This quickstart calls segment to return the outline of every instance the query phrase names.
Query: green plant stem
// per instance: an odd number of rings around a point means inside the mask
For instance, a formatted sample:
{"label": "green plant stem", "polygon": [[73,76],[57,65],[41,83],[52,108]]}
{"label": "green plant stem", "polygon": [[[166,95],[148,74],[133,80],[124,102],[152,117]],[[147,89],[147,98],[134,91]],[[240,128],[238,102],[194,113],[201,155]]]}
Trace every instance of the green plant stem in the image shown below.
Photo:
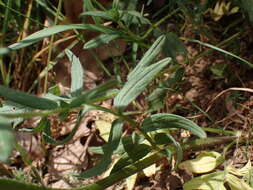
{"label": "green plant stem", "polygon": [[[147,157],[142,160],[135,162],[135,163],[125,167],[119,171],[112,174],[104,179],[97,182],[84,187],[76,188],[69,190],[102,190],[128,177],[143,170],[145,168],[167,157],[163,152],[164,151],[159,151]],[[218,145],[218,146],[225,145],[232,142],[238,138],[236,137],[211,137],[213,138],[197,139],[182,145],[184,152],[195,150],[205,150],[208,148],[212,148]],[[48,188],[31,184],[24,183],[9,179],[0,178],[0,187],[4,187],[5,190],[15,190],[19,189],[26,190],[61,190],[57,189]],[[171,150],[172,154],[176,154],[176,147],[172,145],[165,147]],[[243,138],[239,142],[244,142],[247,140]]]}
{"label": "green plant stem", "polygon": [[147,133],[143,131],[137,122],[136,122],[128,116],[121,113],[119,113],[115,111],[113,111],[109,109],[98,105],[90,104],[86,104],[86,105],[96,108],[96,109],[104,111],[112,114],[121,118],[126,121],[130,124],[133,125],[131,126],[139,131],[137,132],[140,132],[151,145],[154,150],[159,151],[160,151],[160,148],[154,143],[152,139]]}
{"label": "green plant stem", "polygon": [[141,38],[142,39],[144,39],[148,37],[151,32],[159,26],[159,25],[172,16],[180,10],[179,8],[176,9],[172,11],[172,12],[165,16],[153,25]]}

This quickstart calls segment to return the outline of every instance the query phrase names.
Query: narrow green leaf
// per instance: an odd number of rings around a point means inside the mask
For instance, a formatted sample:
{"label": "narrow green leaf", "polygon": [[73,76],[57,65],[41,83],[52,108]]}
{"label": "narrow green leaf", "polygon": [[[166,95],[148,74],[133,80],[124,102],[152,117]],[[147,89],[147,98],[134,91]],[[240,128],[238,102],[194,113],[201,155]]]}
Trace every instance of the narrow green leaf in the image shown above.
{"label": "narrow green leaf", "polygon": [[[154,138],[156,143],[160,144],[169,145],[171,143],[173,143],[175,145],[176,151],[176,165],[177,165],[182,161],[183,157],[183,150],[180,144],[180,143],[177,142],[171,135],[167,133],[168,134],[162,133],[157,133]],[[169,153],[169,160],[171,156]]]}
{"label": "narrow green leaf", "polygon": [[57,103],[51,100],[45,98],[41,98],[34,95],[29,94],[19,91],[13,89],[7,88],[1,85],[0,86],[0,96],[5,97],[5,98],[21,105],[23,105],[31,108],[45,110],[55,109],[59,107],[58,106]]}
{"label": "narrow green leaf", "polygon": [[64,31],[77,29],[84,30],[88,30],[95,31],[103,33],[115,33],[118,31],[116,30],[102,25],[84,24],[72,24],[68,25],[58,25],[48,28],[36,32],[17,43],[10,45],[8,48],[12,50],[15,50],[26,47],[35,43],[45,38],[46,37],[56,34],[57,34]]}
{"label": "narrow green leaf", "polygon": [[[144,140],[144,138],[140,136],[135,133],[131,134],[133,135],[127,136],[122,138],[118,147],[116,150],[114,150],[113,154],[122,154],[126,152],[124,147],[130,146],[128,147],[133,147],[133,143],[136,144],[141,144]],[[99,154],[104,154],[105,145],[98,147],[90,147],[89,150],[91,152]]]}
{"label": "narrow green leaf", "polygon": [[98,17],[108,20],[112,20],[114,19],[111,15],[104,11],[88,11],[83,13],[79,16],[83,16],[81,17],[86,16],[91,16]]}
{"label": "narrow green leaf", "polygon": [[116,120],[112,123],[112,127],[111,129],[109,138],[108,143],[105,147],[104,152],[105,153],[100,162],[94,167],[88,170],[77,175],[77,177],[86,178],[87,178],[100,175],[101,174],[106,171],[106,170],[110,164],[112,162],[111,157],[114,151],[115,150],[116,150],[120,142],[120,141],[122,134],[123,121],[121,120]]}
{"label": "narrow green leaf", "polygon": [[132,164],[137,161],[145,157],[151,151],[151,147],[145,144],[132,144],[132,145],[128,151],[129,152],[125,152],[114,166],[111,172],[111,174],[112,174],[127,166]]}
{"label": "narrow green leaf", "polygon": [[2,189],[7,190],[18,190],[16,189],[25,190],[56,190],[48,187],[36,185],[31,183],[27,183],[15,180],[8,178],[0,178],[0,187],[5,187]]}
{"label": "narrow green leaf", "polygon": [[114,104],[116,107],[121,109],[125,107],[136,98],[139,94],[143,92],[148,84],[153,80],[157,73],[159,73],[171,60],[170,58],[166,58],[162,60],[143,69],[141,68],[140,67],[141,71],[138,71],[138,75],[135,75],[131,77],[129,81],[127,81],[123,88],[120,90],[119,94],[115,97],[114,102]]}
{"label": "narrow green leaf", "polygon": [[84,84],[83,77],[84,75],[82,66],[80,62],[79,58],[78,58],[69,50],[65,50],[66,54],[67,55],[69,60],[72,64],[71,69],[71,95],[74,97],[80,95],[82,91],[83,87],[83,82]]}
{"label": "narrow green leaf", "polygon": [[197,43],[199,44],[215,50],[230,56],[235,58],[241,61],[247,65],[251,68],[253,68],[253,63],[252,63],[245,59],[230,52],[220,48],[211,44],[199,41],[200,40],[188,39],[184,39],[189,41],[192,42]]}
{"label": "narrow green leaf", "polygon": [[10,155],[14,146],[14,144],[15,140],[14,135],[12,130],[10,120],[9,122],[6,118],[0,117],[0,153],[1,151],[0,157],[0,161],[5,162],[6,162]]}
{"label": "narrow green leaf", "polygon": [[100,36],[94,38],[86,43],[85,44],[83,48],[85,49],[89,49],[98,47],[99,46],[110,42],[111,41],[116,39],[120,37],[120,35],[118,34],[103,34],[99,35]]}
{"label": "narrow green leaf", "polygon": [[144,131],[147,132],[155,131],[159,129],[163,129],[167,128],[167,129],[171,128],[175,128],[184,129],[189,131],[195,135],[201,138],[206,138],[206,133],[196,124],[192,121],[185,118],[181,116],[176,115],[172,114],[162,113],[160,114],[156,114],[149,117],[145,119],[144,120],[142,124],[143,128]]}
{"label": "narrow green leaf", "polygon": [[157,39],[149,49],[144,55],[138,64],[134,69],[128,76],[128,80],[132,80],[130,79],[135,77],[134,76],[138,75],[144,68],[150,65],[150,64],[155,58],[161,52],[165,42],[165,36],[163,35]]}
{"label": "narrow green leaf", "polygon": [[94,89],[84,92],[83,94],[77,97],[70,103],[70,107],[78,107],[85,103],[93,103],[102,99],[105,97],[107,97],[111,94],[112,96],[116,93],[117,89],[116,91],[114,90],[112,91],[108,89],[110,89],[114,87],[118,84],[118,81],[116,79],[112,79],[105,83],[100,85]]}
{"label": "narrow green leaf", "polygon": [[[84,8],[84,12],[92,11],[96,10],[96,9],[93,4],[93,1],[91,0],[84,0],[84,4],[85,4]],[[93,21],[94,19],[95,24],[100,24],[102,23],[102,19],[98,17],[94,16],[92,16]],[[84,22],[82,23],[87,23],[87,22],[84,18]]]}
{"label": "narrow green leaf", "polygon": [[141,14],[138,12],[134,10],[129,10],[125,11],[119,11],[120,14],[124,16],[132,16],[137,18],[140,19],[141,23],[144,24],[151,24],[151,22]]}

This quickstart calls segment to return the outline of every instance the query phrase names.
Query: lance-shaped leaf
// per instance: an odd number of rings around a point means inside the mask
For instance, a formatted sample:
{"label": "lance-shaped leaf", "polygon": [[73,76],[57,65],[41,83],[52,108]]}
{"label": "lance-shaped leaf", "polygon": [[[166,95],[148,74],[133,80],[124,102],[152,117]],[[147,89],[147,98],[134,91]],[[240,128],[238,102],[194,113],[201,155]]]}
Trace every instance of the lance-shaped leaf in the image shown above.
{"label": "lance-shaped leaf", "polygon": [[112,161],[111,157],[114,151],[115,150],[116,150],[120,142],[120,141],[122,134],[123,121],[121,120],[116,120],[112,123],[112,127],[111,129],[109,138],[108,143],[105,147],[104,152],[105,153],[100,162],[94,167],[84,172],[81,173],[76,177],[87,178],[100,175],[101,174],[106,171],[106,170]]}
{"label": "lance-shaped leaf", "polygon": [[171,128],[175,128],[184,129],[189,131],[195,135],[201,138],[206,138],[206,133],[196,124],[192,121],[185,118],[184,117],[173,114],[162,113],[160,114],[156,114],[144,119],[143,124],[142,122],[143,129],[145,132],[149,132],[167,128],[167,129]]}
{"label": "lance-shaped leaf", "polygon": [[58,108],[58,104],[55,102],[51,100],[44,98],[38,97],[34,95],[29,94],[16,90],[4,87],[5,86],[0,85],[0,96],[5,97],[5,98],[21,105],[23,105],[31,108],[45,110],[55,109]]}
{"label": "lance-shaped leaf", "polygon": [[83,69],[81,64],[79,58],[76,57],[70,50],[66,50],[66,55],[67,55],[69,60],[72,64],[71,71],[71,94],[72,96],[76,96],[80,95],[83,88]]}
{"label": "lance-shaped leaf", "polygon": [[118,91],[115,89],[110,89],[114,87],[118,84],[118,81],[115,79],[113,79],[106,82],[91,90],[85,92],[81,95],[77,97],[70,103],[70,107],[77,107],[85,103],[93,103],[101,100],[106,99],[106,97],[114,96]]}
{"label": "lance-shaped leaf", "polygon": [[116,39],[120,37],[120,34],[103,34],[99,35],[100,36],[94,38],[86,43],[83,48],[85,49],[89,49],[98,47],[99,46],[110,42],[111,41]]}
{"label": "lance-shaped leaf", "polygon": [[72,24],[70,25],[58,25],[48,28],[36,32],[20,41],[20,42],[10,45],[8,48],[12,50],[16,50],[33,44],[45,38],[46,37],[56,34],[57,34],[64,31],[77,29],[84,30],[88,30],[95,31],[103,33],[115,33],[118,31],[111,28],[103,26],[103,25],[84,24]]}
{"label": "lance-shaped leaf", "polygon": [[121,17],[126,16],[132,16],[139,19],[142,24],[151,24],[151,22],[141,14],[138,12],[134,10],[129,10],[125,11],[119,11],[119,13],[123,16]]}
{"label": "lance-shaped leaf", "polygon": [[131,102],[140,94],[144,91],[147,85],[153,80],[157,73],[159,73],[171,60],[171,58],[166,58],[162,60],[145,68],[140,68],[141,70],[135,75],[131,77],[129,81],[127,81],[123,88],[123,89],[120,90],[119,94],[115,97],[114,104],[116,107],[121,109],[125,107]]}
{"label": "lance-shaped leaf", "polygon": [[6,118],[0,117],[0,153],[1,151],[0,157],[0,161],[5,162],[7,160],[11,153],[14,145],[14,136],[13,132],[11,128],[11,123]]}
{"label": "lance-shaped leaf", "polygon": [[144,55],[138,64],[134,69],[128,76],[128,81],[135,77],[136,76],[141,72],[142,72],[144,68],[149,66],[150,64],[155,58],[161,52],[164,45],[165,39],[166,39],[165,36],[160,36],[153,44],[149,49]]}

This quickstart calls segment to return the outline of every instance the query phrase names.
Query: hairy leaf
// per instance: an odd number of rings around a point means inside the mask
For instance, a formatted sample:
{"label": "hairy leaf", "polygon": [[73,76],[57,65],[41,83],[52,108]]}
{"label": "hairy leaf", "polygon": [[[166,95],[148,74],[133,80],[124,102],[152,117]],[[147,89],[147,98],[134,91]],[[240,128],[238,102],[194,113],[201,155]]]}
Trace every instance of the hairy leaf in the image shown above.
{"label": "hairy leaf", "polygon": [[143,128],[144,131],[148,132],[155,131],[159,129],[163,129],[168,128],[166,129],[172,128],[176,128],[183,129],[187,130],[191,132],[195,135],[201,138],[206,138],[206,133],[196,124],[190,120],[187,119],[181,116],[176,115],[172,114],[162,113],[160,114],[156,114],[149,117],[145,119],[144,120],[142,124]]}
{"label": "hairy leaf", "polygon": [[149,49],[144,55],[138,64],[134,69],[128,76],[128,81],[135,77],[136,76],[141,72],[142,72],[144,68],[149,66],[150,64],[155,58],[162,50],[165,42],[165,36],[160,36],[153,44]]}
{"label": "hairy leaf", "polygon": [[141,69],[140,73],[138,70],[138,75],[133,75],[120,91],[118,95],[115,97],[114,101],[114,105],[119,108],[121,109],[125,107],[131,102],[140,94],[144,91],[147,85],[153,80],[157,73],[161,71],[171,60],[170,58],[166,58],[162,60],[145,68],[139,68]]}

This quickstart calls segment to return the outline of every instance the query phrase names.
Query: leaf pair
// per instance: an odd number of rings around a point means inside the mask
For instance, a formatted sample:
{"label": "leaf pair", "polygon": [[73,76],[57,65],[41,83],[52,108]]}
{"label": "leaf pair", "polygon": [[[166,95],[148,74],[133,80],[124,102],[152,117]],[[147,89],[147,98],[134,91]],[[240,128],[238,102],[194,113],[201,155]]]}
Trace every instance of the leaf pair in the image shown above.
{"label": "leaf pair", "polygon": [[165,36],[160,36],[154,43],[150,48],[144,55],[137,66],[134,69],[128,76],[127,81],[123,88],[120,90],[119,94],[115,97],[114,101],[114,105],[119,109],[123,109],[131,102],[140,94],[144,91],[149,83],[155,78],[156,74],[160,72],[171,60],[171,58],[166,58],[154,64],[150,63],[156,58],[154,57],[158,56],[162,49],[164,45],[165,40]]}

